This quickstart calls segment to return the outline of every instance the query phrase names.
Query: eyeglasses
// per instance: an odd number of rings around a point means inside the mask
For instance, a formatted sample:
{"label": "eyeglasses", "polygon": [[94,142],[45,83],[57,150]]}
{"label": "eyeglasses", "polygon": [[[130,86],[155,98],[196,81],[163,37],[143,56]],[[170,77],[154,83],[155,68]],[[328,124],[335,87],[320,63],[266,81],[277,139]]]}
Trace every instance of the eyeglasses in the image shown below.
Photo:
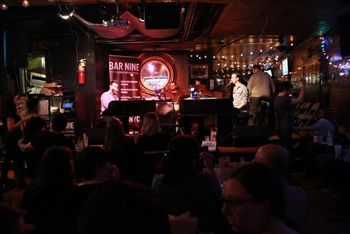
{"label": "eyeglasses", "polygon": [[243,204],[248,202],[255,201],[255,199],[251,198],[234,198],[236,199],[230,198],[230,199],[222,197],[221,199],[222,199],[223,204],[224,204],[232,211],[239,206]]}

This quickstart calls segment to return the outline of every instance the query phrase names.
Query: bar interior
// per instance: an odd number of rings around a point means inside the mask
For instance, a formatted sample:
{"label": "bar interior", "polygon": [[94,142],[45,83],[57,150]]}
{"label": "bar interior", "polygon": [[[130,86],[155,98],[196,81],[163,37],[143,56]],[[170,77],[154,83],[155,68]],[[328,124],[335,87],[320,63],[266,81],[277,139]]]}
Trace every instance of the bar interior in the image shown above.
{"label": "bar interior", "polygon": [[202,0],[0,0],[0,170],[0,217],[13,217],[13,221],[0,218],[0,232],[21,226],[19,233],[133,233],[143,231],[167,233],[350,233],[349,217],[350,132],[350,2],[341,0],[276,1]]}

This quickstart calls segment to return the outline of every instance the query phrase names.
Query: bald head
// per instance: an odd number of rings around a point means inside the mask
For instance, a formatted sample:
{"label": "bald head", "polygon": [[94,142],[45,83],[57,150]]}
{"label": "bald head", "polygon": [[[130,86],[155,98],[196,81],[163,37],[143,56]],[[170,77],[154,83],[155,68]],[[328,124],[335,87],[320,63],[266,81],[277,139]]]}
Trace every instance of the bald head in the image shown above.
{"label": "bald head", "polygon": [[254,161],[260,163],[264,164],[271,168],[275,173],[280,176],[284,176],[287,175],[289,166],[289,159],[288,152],[284,147],[277,145],[272,144],[268,144],[261,147],[260,147],[255,156],[255,157]]}

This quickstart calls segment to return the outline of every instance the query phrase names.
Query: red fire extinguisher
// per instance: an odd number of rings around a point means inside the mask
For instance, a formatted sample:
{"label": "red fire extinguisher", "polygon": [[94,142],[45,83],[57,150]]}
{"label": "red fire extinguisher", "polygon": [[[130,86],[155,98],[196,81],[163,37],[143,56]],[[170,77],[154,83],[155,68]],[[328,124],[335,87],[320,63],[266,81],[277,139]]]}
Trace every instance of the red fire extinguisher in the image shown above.
{"label": "red fire extinguisher", "polygon": [[78,70],[77,83],[80,85],[84,85],[86,82],[86,59],[80,59],[78,62]]}

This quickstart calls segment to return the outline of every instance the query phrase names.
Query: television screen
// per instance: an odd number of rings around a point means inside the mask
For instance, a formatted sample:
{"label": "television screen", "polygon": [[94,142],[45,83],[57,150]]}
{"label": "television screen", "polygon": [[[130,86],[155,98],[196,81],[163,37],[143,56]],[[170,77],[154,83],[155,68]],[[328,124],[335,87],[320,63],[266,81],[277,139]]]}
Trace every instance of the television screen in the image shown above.
{"label": "television screen", "polygon": [[287,58],[283,60],[282,61],[282,75],[284,76],[289,74],[288,63],[288,59]]}
{"label": "television screen", "polygon": [[74,103],[72,102],[63,102],[62,105],[62,109],[72,109],[74,107]]}

